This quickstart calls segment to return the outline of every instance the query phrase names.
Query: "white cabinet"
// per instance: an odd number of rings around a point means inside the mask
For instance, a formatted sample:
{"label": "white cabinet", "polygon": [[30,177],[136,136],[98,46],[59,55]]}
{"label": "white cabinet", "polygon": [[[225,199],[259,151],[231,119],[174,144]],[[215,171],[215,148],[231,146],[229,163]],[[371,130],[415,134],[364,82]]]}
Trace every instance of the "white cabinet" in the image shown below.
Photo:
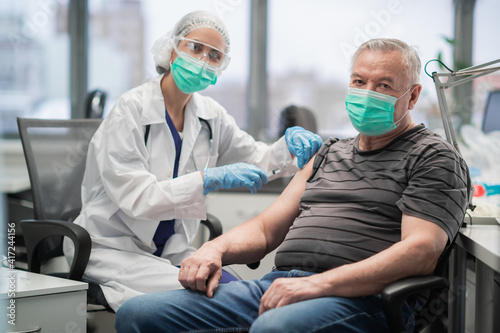
{"label": "white cabinet", "polygon": [[0,300],[2,309],[7,312],[3,317],[8,319],[4,325],[6,332],[26,332],[59,333],[67,332],[78,333],[86,333],[86,296],[88,287],[87,283],[64,279],[22,271],[0,268],[1,289]]}

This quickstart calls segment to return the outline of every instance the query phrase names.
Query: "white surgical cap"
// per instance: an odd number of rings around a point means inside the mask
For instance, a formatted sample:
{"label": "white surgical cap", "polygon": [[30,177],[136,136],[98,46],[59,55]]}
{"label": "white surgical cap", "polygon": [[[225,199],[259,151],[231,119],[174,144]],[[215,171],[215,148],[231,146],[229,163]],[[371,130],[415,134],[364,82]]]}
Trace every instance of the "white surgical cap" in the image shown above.
{"label": "white surgical cap", "polygon": [[195,11],[186,15],[179,20],[171,31],[156,40],[151,50],[153,54],[157,72],[161,74],[168,72],[170,67],[170,58],[174,43],[174,36],[184,37],[193,31],[200,28],[210,28],[220,33],[225,41],[225,52],[229,54],[230,46],[229,34],[226,27],[220,18],[211,12],[203,11]]}

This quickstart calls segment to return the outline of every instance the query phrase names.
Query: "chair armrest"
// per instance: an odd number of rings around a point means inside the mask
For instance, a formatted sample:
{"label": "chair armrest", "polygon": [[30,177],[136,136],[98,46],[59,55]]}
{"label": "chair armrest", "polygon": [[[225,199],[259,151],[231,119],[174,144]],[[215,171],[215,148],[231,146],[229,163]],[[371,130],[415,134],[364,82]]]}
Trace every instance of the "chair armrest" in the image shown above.
{"label": "chair armrest", "polygon": [[247,268],[248,267],[253,270],[257,269],[260,265],[260,261],[257,261],[249,264],[247,264]]}
{"label": "chair armrest", "polygon": [[210,214],[207,214],[207,218],[206,219],[201,221],[201,224],[205,225],[209,230],[209,240],[212,240],[221,235],[222,235],[223,231],[222,225],[219,219],[214,216]]}
{"label": "chair armrest", "polygon": [[73,241],[75,248],[74,258],[68,274],[68,279],[81,280],[84,272],[87,265],[91,250],[91,238],[87,231],[82,227],[70,222],[55,220],[25,220],[20,222],[24,237],[26,246],[28,261],[28,267],[29,271],[39,273],[41,264],[36,255],[39,245],[45,238],[53,236],[67,236]]}
{"label": "chair armrest", "polygon": [[381,293],[384,311],[389,327],[391,333],[396,333],[406,332],[405,324],[403,322],[401,310],[403,304],[408,297],[418,293],[438,289],[444,289],[449,288],[449,283],[447,279],[439,276],[430,275],[432,276],[418,276],[405,278],[397,281],[387,286]]}

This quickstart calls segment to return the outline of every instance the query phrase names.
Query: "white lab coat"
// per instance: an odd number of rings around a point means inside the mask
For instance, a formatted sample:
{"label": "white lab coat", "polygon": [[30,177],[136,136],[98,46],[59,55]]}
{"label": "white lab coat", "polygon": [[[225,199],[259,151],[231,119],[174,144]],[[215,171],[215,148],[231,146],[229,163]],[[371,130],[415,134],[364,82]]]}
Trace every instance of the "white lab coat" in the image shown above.
{"label": "white lab coat", "polygon": [[[221,106],[212,99],[195,93],[186,105],[182,147],[177,178],[172,179],[175,155],[174,140],[165,119],[165,108],[160,86],[161,76],[124,94],[118,101],[95,134],[89,147],[85,174],[82,187],[82,211],[74,222],[82,226],[90,233],[93,247],[84,279],[100,284],[108,302],[114,310],[131,297],[145,293],[180,288],[177,265],[195,250],[189,246],[197,232],[200,219],[206,218],[205,199],[201,171],[209,158],[209,167],[241,162],[254,164],[268,171],[281,168],[287,176],[297,170],[283,137],[272,145],[257,142],[245,132],[239,129],[234,120]],[[153,256],[156,248],[152,239],[160,220],[176,219],[175,234],[168,239],[161,257]],[[198,117],[205,119],[210,123],[213,133],[213,149],[209,157],[209,132],[206,124],[202,124]],[[69,263],[73,256],[73,244],[65,240],[64,251]],[[144,142],[145,127],[151,124],[147,147]]]}

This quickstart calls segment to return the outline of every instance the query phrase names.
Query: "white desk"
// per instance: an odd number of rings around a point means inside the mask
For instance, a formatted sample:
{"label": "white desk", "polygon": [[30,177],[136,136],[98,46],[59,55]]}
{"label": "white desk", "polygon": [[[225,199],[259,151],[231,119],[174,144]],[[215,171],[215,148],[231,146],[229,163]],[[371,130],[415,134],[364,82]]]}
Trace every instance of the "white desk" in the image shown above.
{"label": "white desk", "polygon": [[[466,257],[468,253],[476,258],[475,271],[476,275],[475,292],[475,312],[474,319],[475,332],[486,333],[500,332],[500,321],[498,317],[500,313],[500,299],[498,299],[498,289],[495,285],[495,275],[500,274],[500,224],[492,218],[474,219],[473,224],[461,229],[456,241],[457,247],[454,249],[450,279],[453,297],[450,298],[450,312],[451,316],[449,332],[465,333]],[[495,299],[495,292],[497,292],[497,296]]]}
{"label": "white desk", "polygon": [[86,296],[88,287],[87,283],[52,277],[23,271],[11,270],[0,268],[1,289],[0,298],[1,308],[8,313],[1,316],[9,321],[16,320],[6,324],[7,332],[36,332],[35,328],[40,327],[42,333],[61,332],[86,332]]}

